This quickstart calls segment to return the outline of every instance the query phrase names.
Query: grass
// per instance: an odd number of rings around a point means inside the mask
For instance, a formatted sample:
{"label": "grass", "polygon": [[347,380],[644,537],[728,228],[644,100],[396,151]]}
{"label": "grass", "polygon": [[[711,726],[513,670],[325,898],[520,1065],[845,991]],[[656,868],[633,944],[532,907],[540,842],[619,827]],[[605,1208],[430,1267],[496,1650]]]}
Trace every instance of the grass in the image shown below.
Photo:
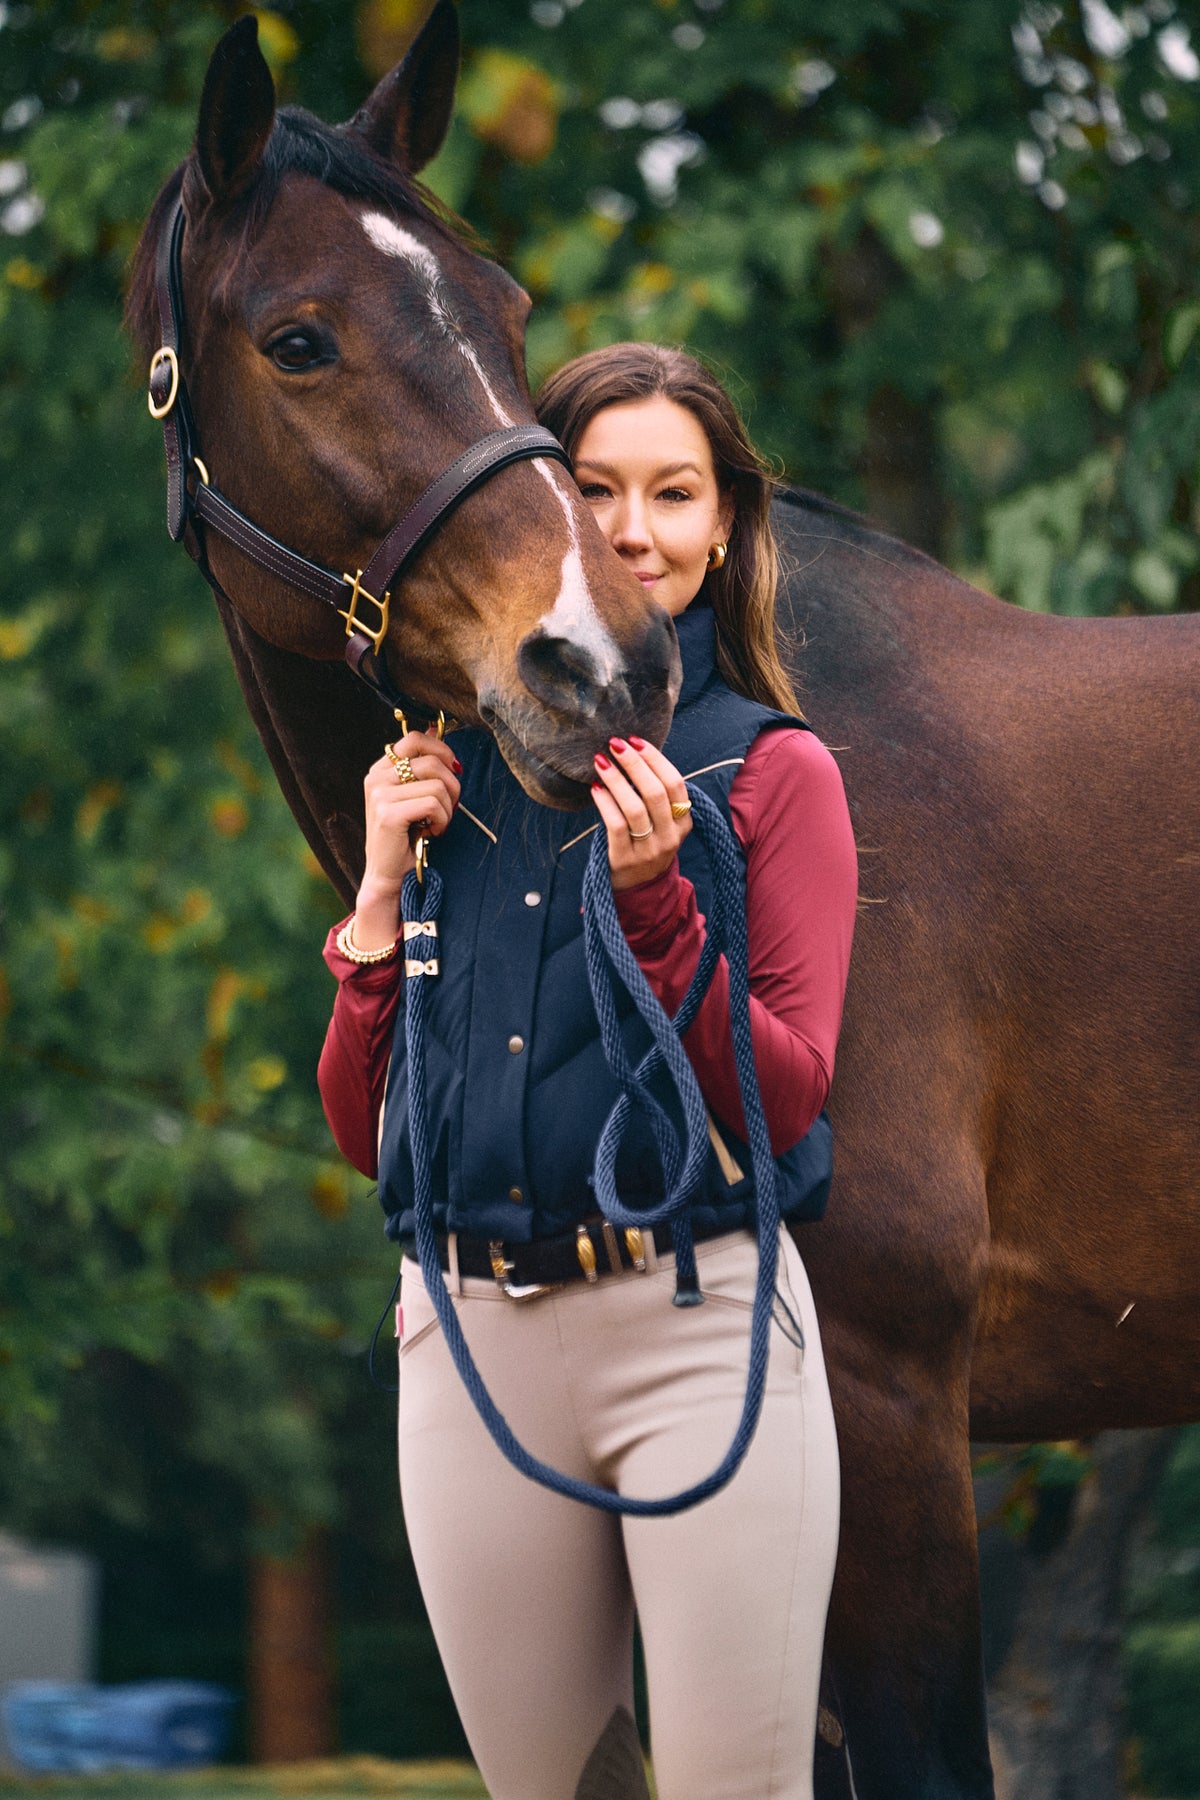
{"label": "grass", "polygon": [[54,1777],[21,1776],[0,1772],[0,1800],[110,1800],[308,1800],[366,1800],[487,1800],[486,1789],[470,1764],[446,1761],[403,1763],[367,1756],[331,1760],[260,1768],[213,1768],[178,1774],[137,1774],[126,1772],[92,1776]]}

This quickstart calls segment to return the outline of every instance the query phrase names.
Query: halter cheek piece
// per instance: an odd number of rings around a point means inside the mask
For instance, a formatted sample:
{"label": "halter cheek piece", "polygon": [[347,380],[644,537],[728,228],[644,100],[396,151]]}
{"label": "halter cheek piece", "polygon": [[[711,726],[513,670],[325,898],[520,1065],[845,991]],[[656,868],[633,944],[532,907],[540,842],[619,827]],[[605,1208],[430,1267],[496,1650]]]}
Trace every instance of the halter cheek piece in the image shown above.
{"label": "halter cheek piece", "polygon": [[168,476],[167,528],[173,541],[184,539],[189,523],[194,529],[185,546],[216,593],[222,592],[211,571],[197,523],[201,520],[268,572],[332,608],[345,623],[345,659],[352,671],[396,713],[428,714],[428,708],[404,695],[390,680],[381,648],[388,630],[392,589],[431,537],[465,498],[501,469],[519,460],[548,456],[571,468],[569,456],[550,432],[537,425],[517,425],[487,435],[464,452],[420,494],[376,549],[365,568],[341,576],[290,549],[258,526],[214,487],[199,452],[197,429],[180,360],[184,318],[180,255],[185,225],[182,200],[177,197],[160,233],[156,259],[156,294],[162,340],[150,363],[148,403],[151,415],[162,423]]}

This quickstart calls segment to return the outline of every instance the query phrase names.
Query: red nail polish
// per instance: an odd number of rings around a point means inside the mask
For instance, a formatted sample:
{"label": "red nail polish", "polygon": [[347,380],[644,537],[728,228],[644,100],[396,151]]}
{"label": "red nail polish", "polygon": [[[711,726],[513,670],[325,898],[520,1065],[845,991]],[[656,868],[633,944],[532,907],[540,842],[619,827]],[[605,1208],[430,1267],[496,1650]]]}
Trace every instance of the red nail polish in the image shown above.
{"label": "red nail polish", "polygon": [[602,783],[594,782],[590,786],[590,791],[594,794],[598,794],[604,791]]}
{"label": "red nail polish", "polygon": [[612,737],[609,741],[610,748],[619,753],[623,752],[629,747],[621,737]]}
{"label": "red nail polish", "polygon": [[461,775],[463,771],[463,766],[457,757],[454,757],[452,761],[452,768],[457,777]]}
{"label": "red nail polish", "polygon": [[596,767],[602,770],[607,770],[612,766],[608,758],[600,753],[596,753],[594,760]]}
{"label": "red nail polish", "polygon": [[631,735],[628,741],[631,747],[635,750],[640,752],[645,750],[647,746],[644,740],[639,737]]}

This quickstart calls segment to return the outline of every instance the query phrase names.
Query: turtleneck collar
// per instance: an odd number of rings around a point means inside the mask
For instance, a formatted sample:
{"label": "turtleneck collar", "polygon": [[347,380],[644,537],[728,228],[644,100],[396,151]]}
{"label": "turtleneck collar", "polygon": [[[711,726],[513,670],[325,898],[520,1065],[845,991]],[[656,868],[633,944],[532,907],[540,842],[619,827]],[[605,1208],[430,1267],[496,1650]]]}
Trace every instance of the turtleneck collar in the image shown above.
{"label": "turtleneck collar", "polygon": [[716,637],[715,618],[711,608],[702,597],[697,597],[682,614],[676,616],[674,622],[680,647],[683,679],[677,706],[685,706],[696,699],[711,676],[716,664]]}

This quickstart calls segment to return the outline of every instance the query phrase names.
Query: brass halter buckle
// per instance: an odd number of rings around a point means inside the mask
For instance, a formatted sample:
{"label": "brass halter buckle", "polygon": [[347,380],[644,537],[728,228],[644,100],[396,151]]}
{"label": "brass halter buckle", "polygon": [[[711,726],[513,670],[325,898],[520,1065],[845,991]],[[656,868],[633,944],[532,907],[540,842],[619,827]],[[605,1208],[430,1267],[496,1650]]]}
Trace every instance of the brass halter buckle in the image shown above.
{"label": "brass halter buckle", "polygon": [[[390,600],[390,591],[385,591],[381,599],[377,598],[361,586],[363,571],[360,567],[352,577],[349,573],[343,573],[343,580],[352,588],[349,610],[336,609],[346,622],[346,637],[353,637],[356,632],[366,636],[371,642],[374,650],[377,654],[388,629]],[[372,628],[358,614],[359,603],[364,600],[376,607],[379,613],[378,627]]]}
{"label": "brass halter buckle", "polygon": [[[427,832],[422,832],[417,837],[414,848],[415,872],[419,883],[423,884],[425,872],[428,865],[429,837]],[[448,724],[444,711],[439,710],[436,722],[436,734],[438,741],[443,741]],[[400,727],[401,736],[408,736],[409,727],[405,712],[398,707],[393,709],[395,718]],[[383,621],[381,632],[387,630],[387,605],[391,596],[385,593],[382,607]],[[372,598],[369,594],[365,598]]]}
{"label": "brass halter buckle", "polygon": [[[155,353],[150,363],[149,376],[148,408],[152,418],[162,420],[170,414],[175,405],[179,393],[180,373],[178,358],[174,348],[164,344]],[[154,380],[159,369],[165,367],[170,370],[170,384],[166,399],[162,401],[156,401],[154,393]]]}

